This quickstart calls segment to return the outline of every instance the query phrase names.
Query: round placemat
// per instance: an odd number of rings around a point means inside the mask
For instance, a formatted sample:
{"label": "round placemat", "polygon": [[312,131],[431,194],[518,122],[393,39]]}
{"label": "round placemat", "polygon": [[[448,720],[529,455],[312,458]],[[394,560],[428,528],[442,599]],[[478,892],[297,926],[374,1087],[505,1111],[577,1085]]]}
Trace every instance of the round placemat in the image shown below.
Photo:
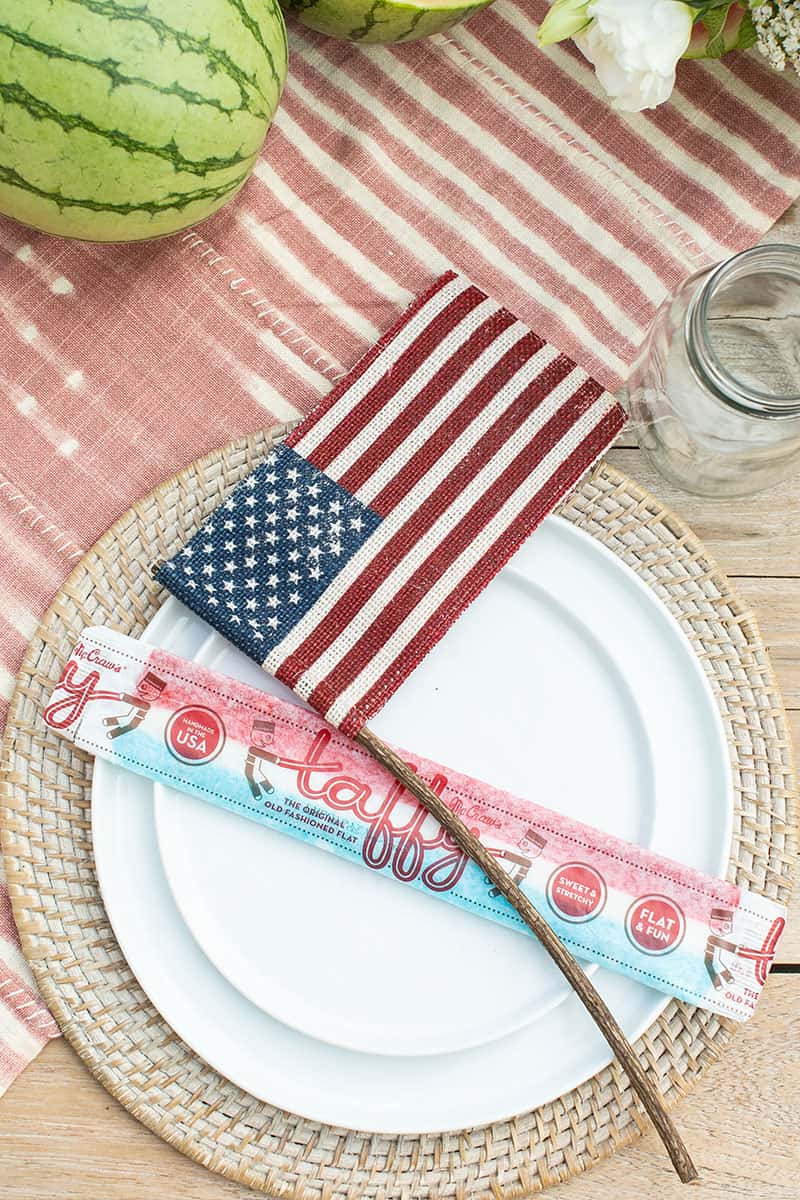
{"label": "round placemat", "polygon": [[[220,1076],[176,1036],[139,988],[114,937],[99,894],[90,835],[91,758],[45,728],[39,715],[76,638],[87,623],[107,623],[133,635],[142,630],[165,597],[150,575],[152,561],[169,556],[286,429],[244,439],[195,463],[142,500],[116,523],[74,570],[42,622],[26,653],[10,708],[4,743],[3,850],[15,915],[37,983],[66,1037],[99,1081],[143,1123],[186,1154],[221,1174],[273,1195],[320,1200],[478,1200],[511,1200],[568,1178],[627,1143],[648,1125],[617,1062],[564,1097],[513,1119],[459,1133],[394,1137],[325,1126],[261,1103]],[[796,847],[791,752],[783,708],[757,626],[693,534],[657,500],[610,466],[601,464],[560,507],[560,514],[601,541],[637,572],[680,621],[711,681],[731,746],[736,811],[728,878],[786,903]],[[673,1000],[636,1046],[669,1103],[676,1101],[729,1042],[734,1025],[714,1015]]]}

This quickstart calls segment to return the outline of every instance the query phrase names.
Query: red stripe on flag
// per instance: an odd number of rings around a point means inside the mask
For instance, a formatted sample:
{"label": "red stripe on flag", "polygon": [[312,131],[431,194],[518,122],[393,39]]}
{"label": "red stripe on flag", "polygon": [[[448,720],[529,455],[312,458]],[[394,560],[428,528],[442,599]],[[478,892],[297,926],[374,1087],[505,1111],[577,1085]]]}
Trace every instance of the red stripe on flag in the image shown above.
{"label": "red stripe on flag", "polygon": [[313,631],[280,665],[275,675],[292,688],[305,671],[324,654],[383,579],[446,510],[467,484],[521,426],[531,413],[574,368],[572,361],[561,354],[519,395],[480,441],[426,498],[374,557]]}
{"label": "red stripe on flag", "polygon": [[435,462],[480,413],[485,411],[488,404],[505,382],[546,344],[536,335],[529,331],[503,355],[431,436],[385,486],[370,504],[371,508],[382,515],[388,514],[403,500]]}
{"label": "red stripe on flag", "polygon": [[338,725],[342,732],[353,737],[373,715],[377,713],[463,612],[506,564],[559,500],[571,490],[625,424],[625,414],[616,404],[553,474],[492,547],[474,566],[392,663]]}
{"label": "red stripe on flag", "polygon": [[414,300],[401,317],[357,362],[312,410],[301,423],[286,439],[286,444],[292,447],[296,446],[299,440],[316,425],[319,421],[386,348],[409,320],[431,299],[445,286],[456,277],[456,271],[449,271],[438,278],[430,287]]}
{"label": "red stripe on flag", "polygon": [[[412,434],[452,387],[455,379],[460,378],[501,333],[515,323],[513,315],[504,309],[492,315],[477,328],[451,359],[445,361],[428,383],[369,446],[356,462],[341,475],[339,483],[353,494],[386,463],[390,455]],[[387,511],[379,505],[371,505],[379,514]]]}
{"label": "red stripe on flag", "polygon": [[[440,313],[435,315],[426,327],[400,355],[395,363],[388,366],[378,381],[350,411],[345,413],[334,428],[313,451],[304,456],[321,470],[326,471],[337,455],[349,445],[364,429],[372,418],[387,404],[396,400],[397,392],[423,363],[436,353],[439,343],[475,308],[486,300],[486,295],[473,285],[458,294]],[[411,318],[407,316],[393,332],[392,339],[400,334]],[[349,387],[342,392],[342,399],[346,397]]]}
{"label": "red stripe on flag", "polygon": [[[564,435],[604,391],[598,382],[590,378],[585,381],[572,397],[558,408],[493,481],[491,485],[453,527],[448,530],[413,575],[396,593],[371,624],[309,696],[309,703],[324,715],[336,698],[355,680],[366,664],[374,659],[431,588],[435,587],[444,574],[514,494],[534,468],[560,441]],[[361,578],[355,585],[361,594],[351,606],[351,612],[358,611],[365,584]],[[369,572],[368,589],[373,591],[380,578]],[[407,658],[405,648],[397,654],[397,661],[406,666]],[[460,593],[462,582],[460,577],[450,593]],[[488,549],[481,554],[481,560],[495,558]],[[455,496],[464,488],[461,484],[455,491]],[[483,451],[483,441],[478,448]]]}

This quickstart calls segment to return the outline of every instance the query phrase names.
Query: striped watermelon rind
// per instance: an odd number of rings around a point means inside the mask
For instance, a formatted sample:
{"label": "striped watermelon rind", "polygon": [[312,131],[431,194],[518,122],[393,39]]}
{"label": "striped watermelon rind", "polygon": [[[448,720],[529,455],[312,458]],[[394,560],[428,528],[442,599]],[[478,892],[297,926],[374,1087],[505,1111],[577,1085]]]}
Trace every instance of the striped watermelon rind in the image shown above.
{"label": "striped watermelon rind", "polygon": [[235,195],[249,176],[280,98],[286,74],[287,50],[285,27],[277,0],[24,0],[0,0],[0,211],[45,232],[96,241],[140,240],[171,233],[204,219]]}
{"label": "striped watermelon rind", "polygon": [[394,0],[282,0],[284,9],[310,28],[333,37],[367,44],[378,43],[408,42],[443,31],[459,23],[490,4],[493,0],[477,0],[473,3],[449,3],[445,0],[429,0],[418,4],[398,2]]}

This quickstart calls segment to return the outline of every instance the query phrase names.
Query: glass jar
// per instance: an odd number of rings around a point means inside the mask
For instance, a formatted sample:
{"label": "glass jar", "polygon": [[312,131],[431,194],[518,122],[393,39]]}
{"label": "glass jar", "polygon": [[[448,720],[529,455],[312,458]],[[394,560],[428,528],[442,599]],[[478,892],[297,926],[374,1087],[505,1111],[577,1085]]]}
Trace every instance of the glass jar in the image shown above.
{"label": "glass jar", "polygon": [[770,486],[800,467],[800,247],[776,244],[758,246],[691,277],[659,311],[641,355],[622,394],[643,451],[662,475],[687,491],[716,498],[747,495]]}

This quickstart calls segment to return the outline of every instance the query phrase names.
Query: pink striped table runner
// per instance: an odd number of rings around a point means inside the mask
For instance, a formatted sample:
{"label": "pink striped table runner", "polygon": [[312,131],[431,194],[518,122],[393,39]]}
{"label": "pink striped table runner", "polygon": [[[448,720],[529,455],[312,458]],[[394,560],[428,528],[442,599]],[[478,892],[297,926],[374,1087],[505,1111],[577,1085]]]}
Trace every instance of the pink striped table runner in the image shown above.
{"label": "pink striped table runner", "polygon": [[[292,27],[290,81],[260,164],[236,204],[198,230],[150,245],[103,247],[65,243],[0,222],[0,378],[5,436],[0,451],[0,694],[6,704],[26,641],[63,578],[96,537],[142,493],[201,454],[245,431],[307,412],[419,292],[453,265],[614,391],[625,375],[658,305],[690,271],[753,243],[800,192],[800,83],[769,70],[754,52],[716,63],[682,63],[673,100],[650,115],[610,113],[590,69],[568,42],[541,53],[531,41],[545,4],[499,0],[466,26],[399,49],[347,46]],[[0,877],[0,1093],[56,1029],[32,986]]]}

